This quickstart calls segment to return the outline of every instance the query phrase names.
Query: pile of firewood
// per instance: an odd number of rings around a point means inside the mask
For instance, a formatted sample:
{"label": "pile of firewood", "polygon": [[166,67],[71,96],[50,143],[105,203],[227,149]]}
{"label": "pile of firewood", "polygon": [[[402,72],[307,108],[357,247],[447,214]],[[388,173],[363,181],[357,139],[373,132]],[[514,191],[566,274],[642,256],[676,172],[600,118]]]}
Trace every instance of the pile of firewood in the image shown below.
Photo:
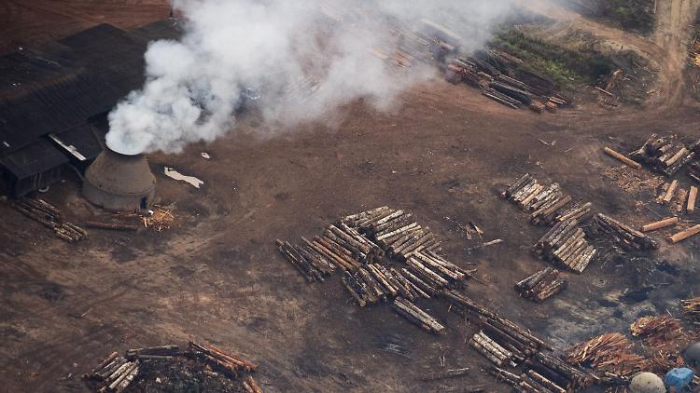
{"label": "pile of firewood", "polygon": [[694,298],[692,299],[682,300],[681,303],[683,310],[684,314],[689,317],[696,320],[700,321],[700,298]]}
{"label": "pile of firewood", "polygon": [[680,184],[677,179],[672,181],[664,183],[661,188],[657,197],[656,202],[663,205],[668,205],[670,209],[674,214],[679,215],[685,212],[688,214],[694,214],[698,197],[698,188],[692,185],[689,190],[687,190],[679,186]]}
{"label": "pile of firewood", "polygon": [[404,260],[408,260],[413,255],[422,251],[429,252],[439,251],[440,243],[428,227],[423,227],[413,219],[412,214],[399,210],[395,210],[385,206],[341,218],[342,224],[353,228],[362,233],[379,245],[389,256]]}
{"label": "pile of firewood", "polygon": [[[120,392],[129,387],[138,377],[140,368],[145,362],[171,359],[182,356],[200,361],[208,365],[213,370],[220,370],[230,378],[237,379],[240,372],[254,372],[258,366],[237,356],[225,352],[215,347],[190,342],[187,351],[181,351],[177,345],[171,345],[130,349],[126,351],[125,356],[120,356],[117,352],[113,352],[89,373],[83,375],[83,379],[95,383],[96,391],[103,392],[109,391]],[[250,376],[241,384],[247,393],[262,393],[262,390]]]}
{"label": "pile of firewood", "polygon": [[657,249],[659,246],[658,242],[646,235],[634,229],[630,226],[601,213],[597,213],[593,218],[594,226],[598,232],[606,234],[610,236],[614,242],[628,249],[644,250]]}
{"label": "pile of firewood", "polygon": [[88,232],[84,229],[72,223],[62,220],[61,213],[59,209],[53,205],[41,199],[26,198],[22,198],[12,203],[12,207],[29,218],[47,227],[52,229],[57,237],[65,241],[70,243],[84,239],[88,236]]}
{"label": "pile of firewood", "polygon": [[687,146],[681,142],[674,136],[663,137],[653,134],[644,144],[641,148],[633,152],[629,155],[632,159],[646,164],[656,171],[669,176],[673,175],[700,154],[695,150],[700,150],[700,141],[692,145]]}
{"label": "pile of firewood", "polygon": [[566,288],[567,282],[561,275],[559,271],[550,267],[548,267],[543,270],[536,273],[518,282],[515,286],[516,291],[520,294],[520,296],[540,302],[560,292]]}
{"label": "pile of firewood", "polygon": [[[502,72],[508,66],[502,67],[495,63],[513,63],[520,60],[502,52],[492,50],[484,51],[484,59],[476,56],[469,56],[454,59],[448,64],[446,78],[449,82],[456,84],[463,82],[473,87],[481,89],[483,95],[501,104],[514,109],[519,109],[525,106],[536,112],[541,113],[546,109],[554,113],[561,106],[569,105],[563,97],[555,95],[548,95],[547,90],[526,83],[509,76]],[[508,60],[496,61],[496,58]],[[504,55],[493,55],[500,52]]]}
{"label": "pile of firewood", "polygon": [[665,349],[685,346],[688,340],[688,336],[680,320],[667,315],[664,315],[656,317],[652,316],[643,317],[634,322],[630,327],[630,331],[633,337],[643,338],[646,344],[657,349]]}
{"label": "pile of firewood", "polygon": [[380,264],[369,264],[351,273],[347,270],[343,272],[342,283],[361,308],[369,304],[374,304],[401,296],[411,301],[415,301],[420,298],[430,298],[437,289],[414,275],[411,271],[404,268],[400,270],[392,268],[388,269]]}
{"label": "pile of firewood", "polygon": [[577,219],[570,219],[568,220],[559,222],[538,241],[533,247],[533,253],[538,256],[577,273],[581,273],[585,270],[597,253],[597,249],[588,243],[585,232],[580,227]]}
{"label": "pile of firewood", "polygon": [[394,311],[422,329],[432,333],[442,333],[446,328],[434,318],[411,302],[402,298],[397,298],[394,300],[393,307]]}
{"label": "pile of firewood", "polygon": [[496,365],[523,366],[523,373],[518,375],[496,367],[492,369],[492,373],[500,380],[531,392],[544,392],[553,391],[558,392],[573,391],[589,386],[597,380],[595,376],[587,373],[546,351],[552,348],[542,340],[536,337],[529,331],[509,320],[501,317],[469,298],[453,290],[442,291],[442,296],[451,303],[452,309],[463,315],[471,322],[480,328],[482,332],[472,339],[472,347],[476,342],[483,348],[485,343],[493,343],[490,349],[477,350]]}
{"label": "pile of firewood", "polygon": [[501,194],[503,198],[517,205],[524,211],[530,213],[529,217],[531,222],[536,225],[553,225],[554,223],[572,219],[580,219],[589,213],[591,209],[591,203],[577,204],[565,209],[566,206],[572,201],[572,197],[563,193],[558,183],[554,183],[549,185],[542,184],[528,173],[526,173]]}
{"label": "pile of firewood", "polygon": [[619,333],[608,333],[594,338],[586,342],[580,343],[572,347],[565,351],[568,361],[575,365],[589,367],[605,375],[614,375],[620,377],[628,377],[638,372],[645,370],[648,365],[648,361],[642,356],[631,352],[633,345],[626,337]]}
{"label": "pile of firewood", "polygon": [[481,330],[473,336],[469,343],[477,351],[497,366],[502,367],[504,364],[513,367],[517,366],[515,355],[503,347]]}

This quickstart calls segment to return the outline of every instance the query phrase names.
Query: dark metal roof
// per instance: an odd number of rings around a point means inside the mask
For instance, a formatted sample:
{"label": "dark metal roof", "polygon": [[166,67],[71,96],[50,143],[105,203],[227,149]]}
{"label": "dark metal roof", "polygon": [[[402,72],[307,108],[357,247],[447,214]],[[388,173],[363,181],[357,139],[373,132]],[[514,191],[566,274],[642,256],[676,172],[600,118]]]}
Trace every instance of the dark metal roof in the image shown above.
{"label": "dark metal roof", "polygon": [[149,40],[156,39],[161,35],[167,38],[175,37],[178,32],[170,20],[142,27],[137,33],[129,33],[110,25],[103,24],[65,38],[43,51],[24,49],[0,58],[0,155],[27,146],[48,133],[57,134],[85,124],[88,119],[109,111],[115,104],[132,90],[139,88],[144,82],[144,56]]}
{"label": "dark metal roof", "polygon": [[68,158],[51,143],[45,139],[41,139],[26,147],[0,157],[0,164],[17,178],[20,179],[26,178],[64,164],[69,162]]}

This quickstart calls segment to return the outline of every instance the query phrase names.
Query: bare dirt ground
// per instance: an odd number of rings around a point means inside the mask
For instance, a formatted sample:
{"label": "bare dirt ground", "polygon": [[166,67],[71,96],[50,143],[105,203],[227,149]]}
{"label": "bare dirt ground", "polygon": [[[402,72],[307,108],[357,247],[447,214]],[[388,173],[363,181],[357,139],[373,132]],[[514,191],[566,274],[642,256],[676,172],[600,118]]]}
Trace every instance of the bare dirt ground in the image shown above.
{"label": "bare dirt ground", "polygon": [[[479,370],[487,363],[465,343],[473,329],[438,301],[421,303],[448,326],[448,334],[438,337],[426,334],[393,313],[387,305],[362,310],[352,303],[336,279],[310,286],[278,255],[273,242],[277,238],[293,240],[316,233],[339,216],[384,204],[410,211],[444,240],[445,255],[460,265],[479,268],[478,277],[488,285],[471,282],[466,292],[562,347],[605,331],[624,330],[638,315],[678,311],[678,299],[697,294],[700,240],[696,239],[646,255],[605,254],[581,276],[568,276],[571,287],[553,300],[538,305],[517,297],[513,283],[546,265],[529,255],[528,249],[546,230],[530,225],[520,211],[497,198],[498,191],[525,172],[558,182],[577,199],[592,201],[597,209],[636,224],[654,219],[663,212],[651,202],[653,193],[649,189],[628,193],[600,173],[618,165],[599,153],[603,145],[633,148],[654,132],[698,136],[700,117],[696,109],[685,106],[680,47],[685,35],[682,12],[669,11],[666,32],[652,41],[602,26],[569,13],[557,14],[577,27],[637,48],[658,63],[661,69],[659,92],[644,109],[630,108],[610,112],[589,104],[546,115],[506,109],[465,86],[452,86],[438,80],[405,93],[401,108],[389,114],[376,113],[359,102],[344,109],[344,120],[335,127],[310,125],[293,130],[263,129],[252,115],[225,138],[207,146],[190,146],[183,155],[150,155],[161,203],[174,203],[178,226],[166,232],[121,233],[93,230],[89,240],[70,246],[0,202],[0,392],[80,392],[86,389],[77,377],[113,350],[197,339],[244,354],[261,365],[258,378],[267,392],[456,392],[481,383],[494,392],[508,391]],[[79,222],[95,210],[79,198],[77,179],[68,179],[45,196]],[[469,378],[442,382],[418,382],[419,377],[443,367],[471,367]],[[474,220],[485,232],[485,240],[506,239],[501,245],[473,251],[482,240],[467,240],[458,227]],[[161,176],[164,164],[206,181],[201,191]],[[29,33],[40,41],[55,36],[50,19],[37,19]],[[682,0],[659,1],[659,17],[668,9],[698,6]],[[400,343],[408,351],[405,357],[382,350],[387,341]],[[121,2],[116,18],[126,24],[132,2]],[[31,13],[55,2],[24,1]],[[87,2],[65,2],[61,10],[80,10]],[[107,15],[111,15],[95,7],[90,15]],[[564,12],[543,6],[542,12]],[[201,158],[201,151],[209,152],[211,160]],[[72,26],[77,31],[93,22]]]}

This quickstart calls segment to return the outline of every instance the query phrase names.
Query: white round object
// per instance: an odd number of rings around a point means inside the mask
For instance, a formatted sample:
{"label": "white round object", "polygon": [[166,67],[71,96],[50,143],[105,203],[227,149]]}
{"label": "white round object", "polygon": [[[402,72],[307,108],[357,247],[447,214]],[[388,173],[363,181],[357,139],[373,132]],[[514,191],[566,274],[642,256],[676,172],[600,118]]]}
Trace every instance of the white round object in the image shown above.
{"label": "white round object", "polygon": [[642,372],[635,375],[632,379],[630,386],[630,391],[633,393],[666,393],[666,389],[662,380],[659,376],[649,372]]}

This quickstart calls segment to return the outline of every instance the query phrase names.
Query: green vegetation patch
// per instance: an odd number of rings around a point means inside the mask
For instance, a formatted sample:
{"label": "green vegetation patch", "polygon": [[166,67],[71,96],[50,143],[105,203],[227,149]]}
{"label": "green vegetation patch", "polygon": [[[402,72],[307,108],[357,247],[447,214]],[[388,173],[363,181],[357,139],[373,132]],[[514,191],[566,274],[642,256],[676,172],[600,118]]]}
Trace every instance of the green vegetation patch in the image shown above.
{"label": "green vegetation patch", "polygon": [[611,58],[600,53],[591,47],[571,49],[551,44],[539,39],[528,36],[514,29],[510,29],[497,34],[492,45],[524,61],[519,67],[524,71],[542,75],[550,79],[564,90],[573,90],[578,84],[593,84],[611,74],[616,68],[615,64]]}

